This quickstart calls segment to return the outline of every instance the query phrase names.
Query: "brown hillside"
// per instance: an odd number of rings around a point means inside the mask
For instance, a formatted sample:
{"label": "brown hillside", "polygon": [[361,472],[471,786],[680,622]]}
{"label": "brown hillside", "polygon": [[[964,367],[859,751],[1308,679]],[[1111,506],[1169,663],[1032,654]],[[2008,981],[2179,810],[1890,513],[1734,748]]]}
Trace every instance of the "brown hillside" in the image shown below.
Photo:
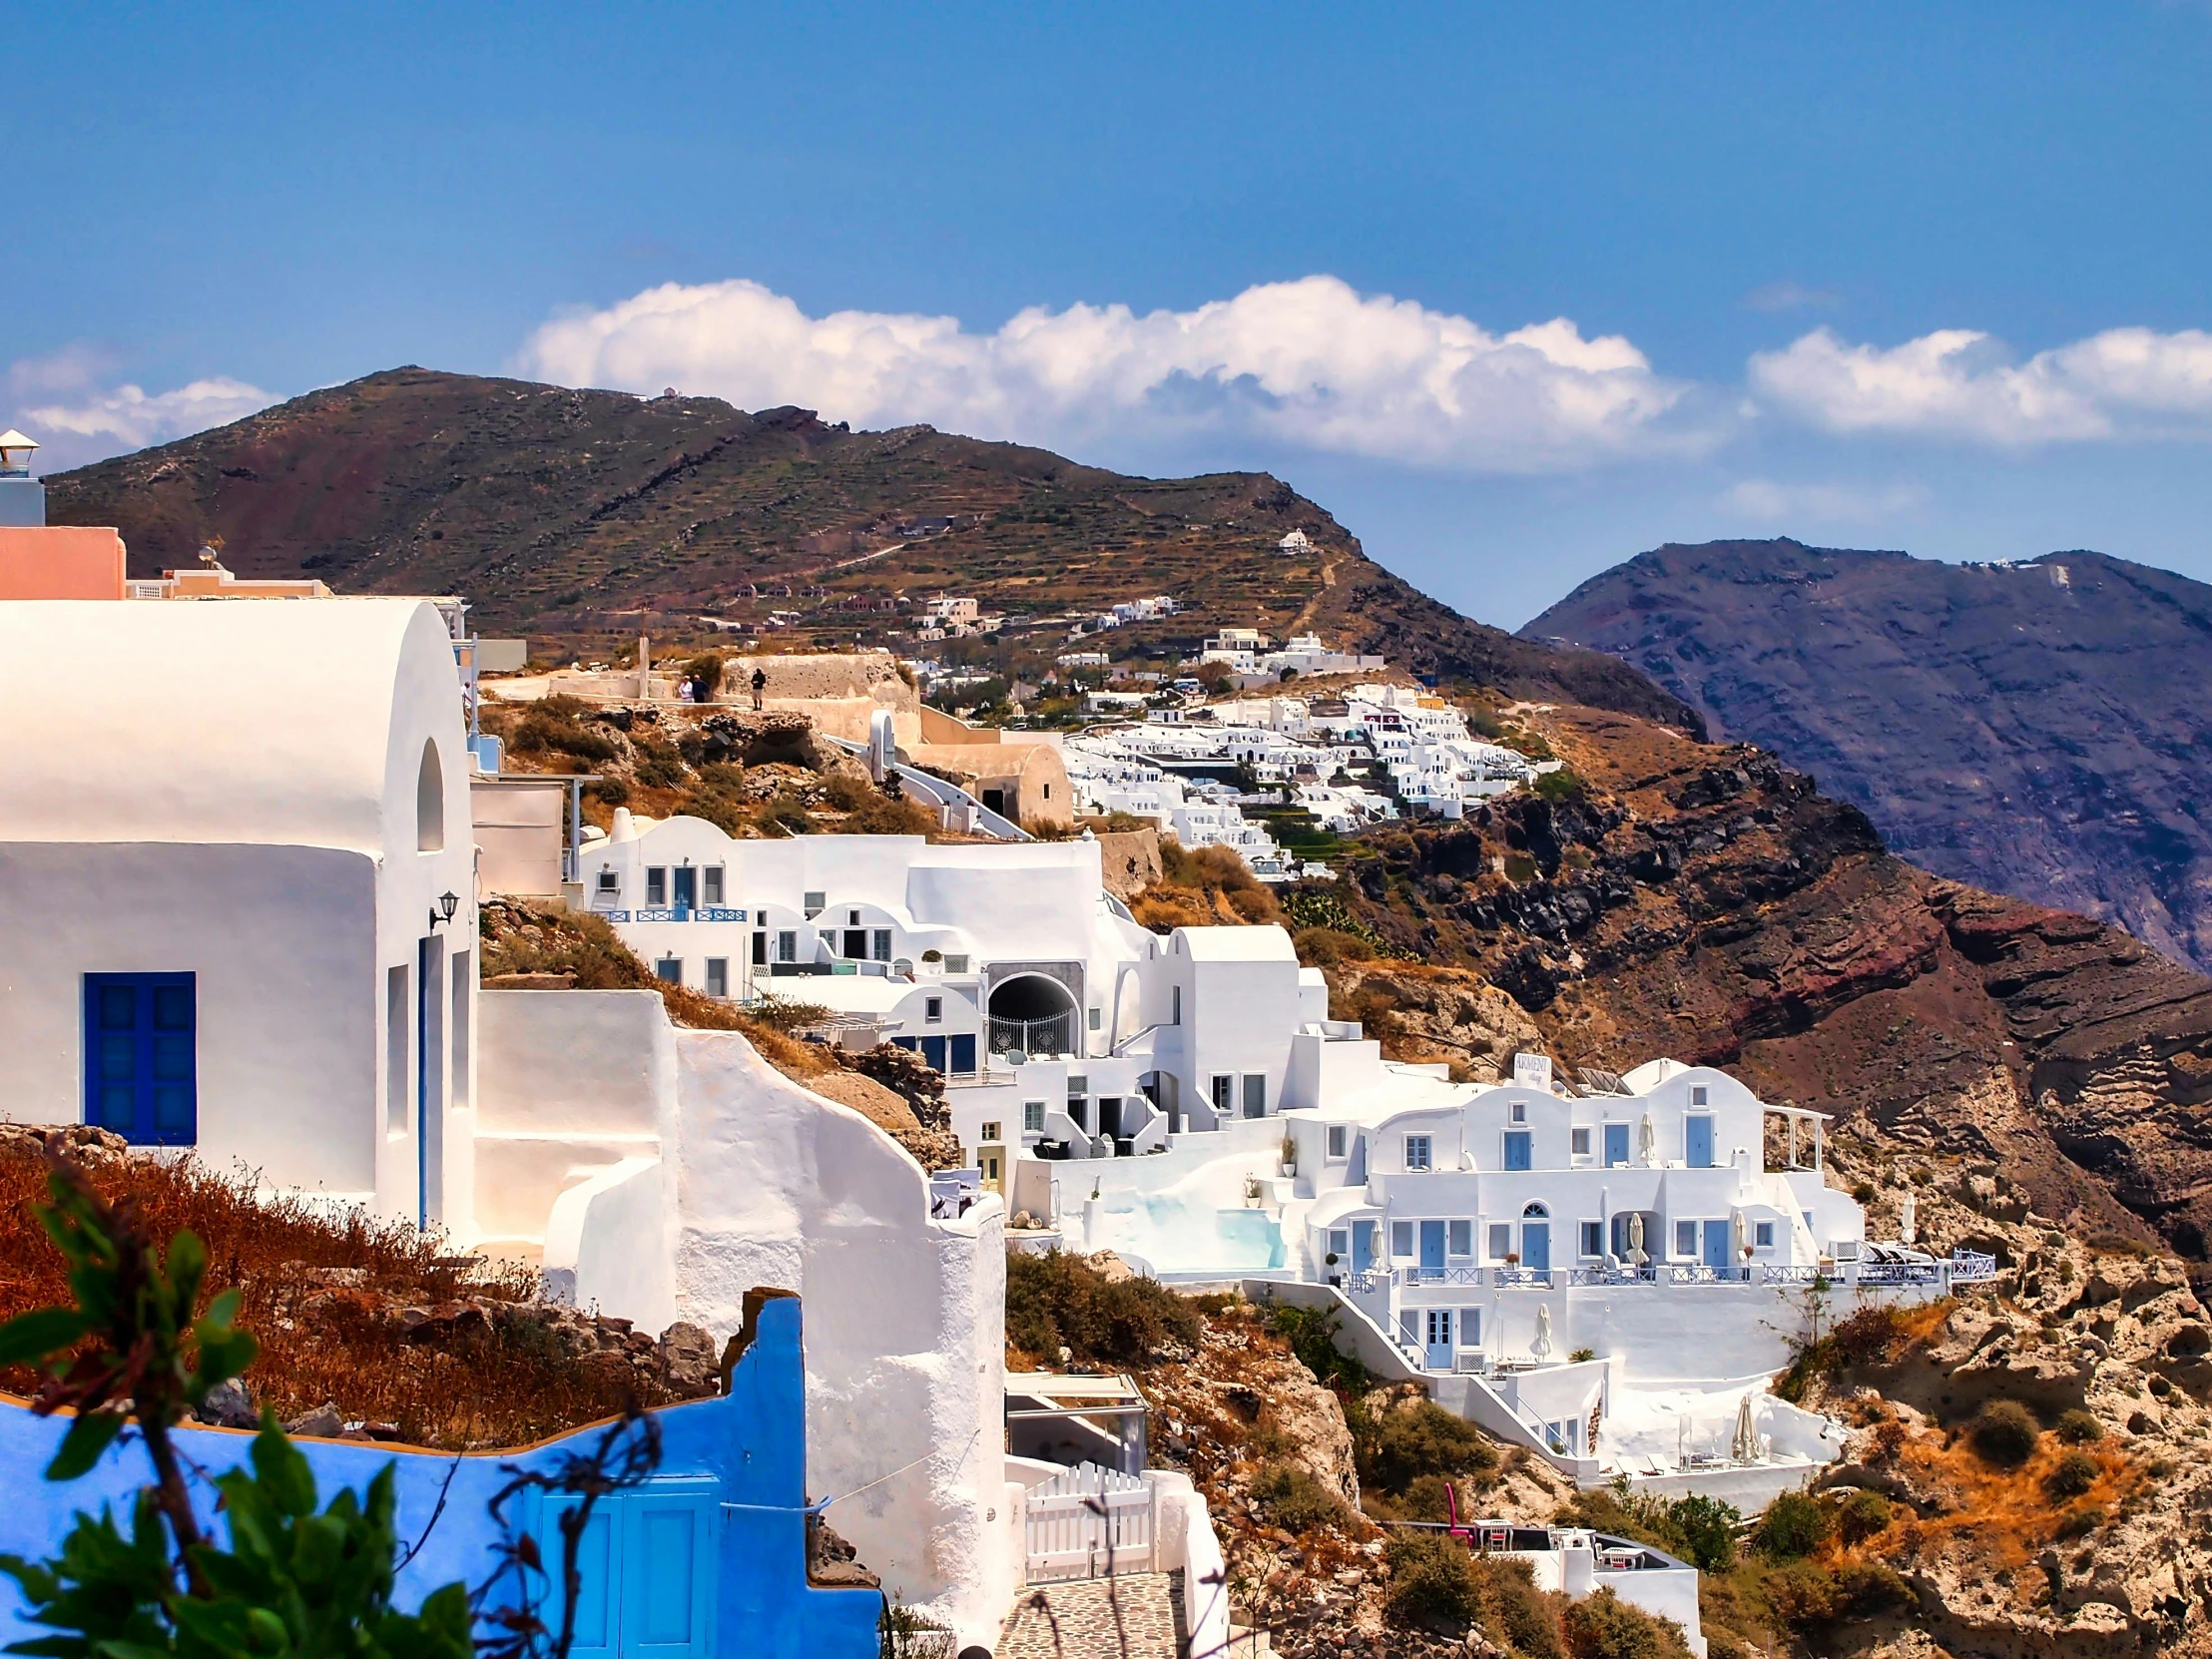
{"label": "brown hillside", "polygon": [[[901,615],[876,606],[960,591],[1021,619],[1167,591],[1187,604],[1185,615],[1114,635],[1115,650],[1189,648],[1221,625],[1319,629],[1335,643],[1385,652],[1395,665],[1534,695],[1689,722],[1685,707],[1626,666],[1594,652],[1552,650],[1462,618],[1373,563],[1328,512],[1265,473],[1159,480],[1121,476],[1039,450],[914,428],[856,433],[793,408],[746,413],[713,398],[651,398],[401,368],[305,395],[222,429],[47,479],[54,523],[119,525],[138,574],[189,561],[205,540],[220,535],[227,564],[247,575],[318,575],[343,592],[457,593],[473,600],[484,628],[579,639],[633,631],[682,632],[702,613],[756,619],[772,608],[803,613],[796,639],[880,640]],[[1294,527],[1306,530],[1319,552],[1286,559],[1275,546]]]}

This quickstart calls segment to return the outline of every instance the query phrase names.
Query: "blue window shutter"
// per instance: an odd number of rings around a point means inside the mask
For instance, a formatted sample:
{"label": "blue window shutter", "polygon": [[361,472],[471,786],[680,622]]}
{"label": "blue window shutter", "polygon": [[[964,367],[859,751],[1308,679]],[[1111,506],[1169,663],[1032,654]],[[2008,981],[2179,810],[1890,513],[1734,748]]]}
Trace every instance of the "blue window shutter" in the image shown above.
{"label": "blue window shutter", "polygon": [[654,1481],[621,1497],[624,1556],[621,1659],[710,1659],[717,1564],[715,1544],[719,1507],[717,1482],[709,1480]]}
{"label": "blue window shutter", "polygon": [[[620,1577],[619,1523],[616,1500],[602,1499],[594,1505],[578,1549],[579,1592],[572,1659],[618,1659],[617,1589]],[[556,1634],[561,1627],[566,1599],[563,1578],[563,1541],[560,1518],[580,1507],[581,1498],[557,1497],[546,1499],[535,1534],[547,1576],[541,1618]]]}
{"label": "blue window shutter", "polygon": [[972,1074],[976,1068],[976,1041],[973,1033],[957,1033],[950,1036],[950,1068],[953,1074]]}
{"label": "blue window shutter", "polygon": [[926,1036],[921,1039],[921,1051],[924,1063],[942,1074],[946,1069],[946,1042],[943,1036]]}

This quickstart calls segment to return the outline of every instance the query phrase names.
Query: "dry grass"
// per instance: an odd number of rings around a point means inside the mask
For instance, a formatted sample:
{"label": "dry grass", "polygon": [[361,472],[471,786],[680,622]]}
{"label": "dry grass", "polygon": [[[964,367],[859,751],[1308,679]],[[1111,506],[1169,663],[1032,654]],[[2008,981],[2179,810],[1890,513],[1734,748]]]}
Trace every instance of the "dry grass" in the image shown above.
{"label": "dry grass", "polygon": [[[259,1339],[262,1353],[245,1380],[255,1398],[286,1418],[334,1400],[348,1419],[390,1423],[406,1443],[452,1449],[525,1444],[614,1413],[633,1395],[650,1405],[666,1397],[618,1355],[569,1355],[534,1320],[511,1317],[537,1293],[536,1273],[526,1268],[452,1256],[442,1236],[351,1212],[334,1219],[293,1198],[260,1199],[251,1176],[218,1174],[199,1164],[94,1152],[85,1159],[93,1183],[107,1198],[131,1198],[158,1239],[189,1227],[207,1244],[211,1263],[207,1295],[236,1286],[242,1293],[241,1323]],[[63,1265],[40,1228],[31,1207],[47,1197],[47,1167],[32,1145],[0,1143],[0,1319],[69,1300]],[[402,1309],[455,1304],[465,1298],[484,1315],[440,1326],[432,1341],[412,1339],[396,1315]],[[0,1389],[27,1395],[36,1384],[31,1371],[0,1370]]]}

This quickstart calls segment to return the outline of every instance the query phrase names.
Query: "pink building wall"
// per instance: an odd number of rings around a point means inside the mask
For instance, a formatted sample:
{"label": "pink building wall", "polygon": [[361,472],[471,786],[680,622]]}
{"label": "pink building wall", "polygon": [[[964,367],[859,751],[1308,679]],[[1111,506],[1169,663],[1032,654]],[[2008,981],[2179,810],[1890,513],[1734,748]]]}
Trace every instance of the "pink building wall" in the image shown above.
{"label": "pink building wall", "polygon": [[122,600],[125,595],[125,546],[116,528],[42,526],[38,527],[0,527],[0,601],[37,599]]}

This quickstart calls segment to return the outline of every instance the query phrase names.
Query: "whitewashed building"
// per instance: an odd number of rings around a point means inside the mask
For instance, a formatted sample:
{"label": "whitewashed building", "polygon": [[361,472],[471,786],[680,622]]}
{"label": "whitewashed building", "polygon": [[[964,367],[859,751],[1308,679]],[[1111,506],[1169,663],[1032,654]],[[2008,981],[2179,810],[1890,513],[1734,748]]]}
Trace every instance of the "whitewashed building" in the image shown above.
{"label": "whitewashed building", "polygon": [[19,955],[0,981],[0,1042],[10,1057],[8,1111],[22,1121],[97,1123],[141,1144],[194,1147],[219,1166],[241,1160],[274,1186],[305,1189],[468,1232],[471,1214],[475,886],[462,690],[445,617],[428,601],[351,598],[160,604],[55,601],[0,603],[0,699],[17,716],[10,788],[0,800],[0,934]]}

